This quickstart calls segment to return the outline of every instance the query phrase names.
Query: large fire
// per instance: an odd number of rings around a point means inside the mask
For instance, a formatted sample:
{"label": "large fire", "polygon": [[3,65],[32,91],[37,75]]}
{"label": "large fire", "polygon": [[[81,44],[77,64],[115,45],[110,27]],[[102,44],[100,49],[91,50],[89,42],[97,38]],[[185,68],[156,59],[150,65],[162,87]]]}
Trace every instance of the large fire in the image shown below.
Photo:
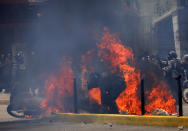
{"label": "large fire", "polygon": [[[125,90],[123,87],[123,90],[115,100],[117,107],[119,112],[126,112],[130,114],[141,114],[141,103],[140,99],[139,88],[141,80],[140,78],[141,74],[139,69],[136,68],[136,64],[133,51],[130,47],[125,46],[119,38],[117,34],[111,34],[106,27],[99,44],[97,44],[97,50],[89,50],[86,54],[82,56],[81,71],[81,87],[80,89],[84,91],[85,95],[88,95],[89,97],[90,104],[97,104],[102,106],[101,96],[102,94],[101,89],[104,87],[97,87],[93,87],[88,90],[87,84],[90,74],[95,72],[95,67],[93,59],[97,56],[98,58],[102,60],[106,67],[110,70],[112,74],[120,76],[126,85]],[[61,67],[58,73],[53,74],[49,76],[45,83],[45,89],[43,93],[45,94],[45,99],[41,102],[41,107],[46,113],[57,112],[72,112],[73,103],[70,98],[72,97],[73,93],[73,89],[74,75],[71,66],[72,62],[70,58],[64,57]],[[169,114],[176,113],[175,106],[175,99],[173,99],[172,94],[167,88],[167,86],[164,81],[158,80],[155,74],[151,73],[151,76],[154,80],[151,91],[146,91],[147,96],[146,99],[146,104],[145,108],[147,112],[147,114],[151,114],[156,108],[166,110]],[[113,87],[118,89],[119,87]]]}
{"label": "large fire", "polygon": [[151,91],[147,91],[146,93],[148,96],[146,100],[147,104],[145,107],[146,110],[149,114],[155,111],[157,108],[160,109],[164,110],[168,112],[168,114],[175,114],[176,112],[175,106],[176,100],[172,97],[172,93],[171,91],[166,88],[168,88],[167,84],[163,81],[159,80],[158,79],[154,73],[151,73],[151,75],[154,80],[154,82],[152,86],[152,90]]}
{"label": "large fire", "polygon": [[[99,44],[97,44],[98,50],[98,56],[103,59],[107,66],[109,66],[113,74],[114,73],[120,72],[118,73],[123,77],[126,84],[126,87],[124,91],[120,94],[116,100],[116,103],[120,113],[124,111],[129,113],[130,114],[141,114],[141,102],[139,96],[139,92],[138,88],[140,85],[140,70],[137,69],[135,64],[134,55],[132,49],[123,45],[117,34],[111,34],[107,28],[105,28],[105,33],[104,31],[103,36]],[[158,80],[155,74],[151,73],[152,74],[154,74],[150,77],[153,78],[154,82],[152,86],[152,91],[146,91],[148,92],[146,93],[150,95],[146,98],[146,110],[150,115],[156,108],[166,110],[169,114],[176,113],[175,106],[175,104],[176,100],[172,97],[172,93],[167,88],[167,84],[163,81]],[[95,96],[95,100],[97,100],[96,97],[96,91],[92,93],[90,91],[89,95],[92,97]],[[99,88],[98,90],[98,97],[100,97]]]}
{"label": "large fire", "polygon": [[106,27],[101,40],[100,44],[96,45],[98,46],[98,53],[99,57],[103,58],[106,62],[110,63],[111,69],[114,73],[118,71],[123,74],[123,78],[124,78],[126,84],[126,88],[119,96],[116,100],[116,103],[120,112],[125,111],[131,114],[140,114],[141,112],[140,107],[141,103],[138,96],[139,96],[138,91],[138,87],[140,83],[140,71],[135,68],[135,64],[134,55],[132,49],[123,45],[117,34],[110,34],[110,33]]}
{"label": "large fire", "polygon": [[69,98],[72,97],[73,93],[73,88],[74,76],[73,72],[71,68],[71,63],[72,63],[70,58],[64,57],[62,62],[61,67],[58,73],[52,75],[46,80],[45,84],[45,88],[43,92],[46,95],[41,104],[41,108],[47,113],[56,112],[71,112],[72,100],[71,102],[67,102],[72,99]]}

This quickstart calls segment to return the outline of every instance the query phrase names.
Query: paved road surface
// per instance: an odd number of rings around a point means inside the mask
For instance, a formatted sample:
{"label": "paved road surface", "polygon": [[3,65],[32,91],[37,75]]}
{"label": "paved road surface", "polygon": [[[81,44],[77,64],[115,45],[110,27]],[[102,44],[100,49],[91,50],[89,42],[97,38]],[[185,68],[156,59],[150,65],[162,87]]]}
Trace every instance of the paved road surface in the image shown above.
{"label": "paved road surface", "polygon": [[[104,124],[93,124],[75,123],[61,123],[55,122],[57,123],[49,122],[44,122],[46,123],[40,122],[23,122],[21,123],[0,123],[0,131],[177,131],[179,130],[178,127],[159,127],[141,126],[122,125]],[[188,128],[181,128],[181,127],[179,128],[185,130],[183,131],[188,131]]]}
{"label": "paved road surface", "polygon": [[[13,117],[9,116],[6,110],[7,105],[1,105],[0,103],[0,131],[177,131],[179,130],[178,127],[158,127],[144,126],[140,126],[122,125],[124,126],[109,124],[95,124],[77,123],[64,123],[48,121],[28,120],[22,119],[17,119]],[[0,95],[0,99],[8,99],[9,95],[1,94]],[[188,107],[186,104],[184,107],[184,113],[185,111],[187,115],[188,113]],[[183,128],[184,131],[188,131],[188,128]]]}

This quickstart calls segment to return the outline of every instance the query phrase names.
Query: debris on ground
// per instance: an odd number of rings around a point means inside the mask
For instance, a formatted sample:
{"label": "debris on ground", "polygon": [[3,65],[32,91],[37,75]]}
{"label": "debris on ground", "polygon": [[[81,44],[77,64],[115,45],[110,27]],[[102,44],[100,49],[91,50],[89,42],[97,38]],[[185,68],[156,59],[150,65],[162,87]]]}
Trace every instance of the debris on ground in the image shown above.
{"label": "debris on ground", "polygon": [[169,116],[168,112],[162,109],[158,109],[158,107],[152,114],[152,115],[165,116]]}
{"label": "debris on ground", "polygon": [[178,130],[183,130],[184,128],[184,126],[180,126],[179,125]]}
{"label": "debris on ground", "polygon": [[129,115],[129,113],[125,111],[121,111],[121,113],[119,114],[124,115]]}

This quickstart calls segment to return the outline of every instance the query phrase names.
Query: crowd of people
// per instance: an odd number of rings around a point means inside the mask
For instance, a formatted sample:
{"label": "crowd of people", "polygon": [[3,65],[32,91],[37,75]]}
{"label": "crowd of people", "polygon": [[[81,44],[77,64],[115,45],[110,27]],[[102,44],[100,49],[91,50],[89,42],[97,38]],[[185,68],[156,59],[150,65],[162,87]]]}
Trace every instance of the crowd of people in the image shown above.
{"label": "crowd of people", "polygon": [[[183,88],[188,88],[187,84],[185,83],[188,83],[188,54],[186,54],[181,58],[183,59],[178,59],[175,51],[170,51],[167,57],[162,59],[162,58],[151,56],[147,56],[142,58],[142,61],[143,59],[144,63],[149,62],[155,65],[159,68],[159,70],[163,72],[163,76],[168,84],[172,87],[173,92],[177,93],[176,92],[176,90],[177,86],[174,79],[178,76],[181,75],[182,77],[182,82]],[[12,79],[12,65],[13,65],[12,61],[12,57],[11,53],[7,53],[5,56],[5,54],[1,54],[0,59],[0,91],[1,93],[4,88],[6,93],[10,92]],[[22,52],[18,52],[16,59],[18,65],[22,65],[23,61],[23,54]],[[19,74],[19,72],[16,73]],[[174,82],[174,83],[172,82],[173,80]]]}
{"label": "crowd of people", "polygon": [[147,56],[142,58],[142,60],[149,62],[150,62],[156,65],[162,70],[165,77],[172,77],[174,78],[178,76],[176,75],[181,75],[183,77],[188,77],[185,74],[188,69],[188,54],[186,54],[181,58],[183,59],[179,59],[178,60],[177,55],[175,51],[171,51],[167,54],[169,55],[165,58],[161,58],[153,56]]}
{"label": "crowd of people", "polygon": [[[162,58],[151,56],[147,56],[142,58],[143,61],[153,63],[151,64],[156,65],[161,72],[162,70],[163,76],[162,76],[166,82],[169,86],[169,87],[172,91],[175,98],[177,98],[177,82],[178,81],[174,80],[180,76],[181,76],[182,88],[183,92],[186,89],[188,89],[188,54],[186,54],[181,58],[183,59],[178,59],[175,51],[170,51],[167,56],[166,58]],[[187,95],[183,96],[184,97],[188,97],[188,93],[187,91]],[[188,98],[184,98],[184,100],[186,99]]]}

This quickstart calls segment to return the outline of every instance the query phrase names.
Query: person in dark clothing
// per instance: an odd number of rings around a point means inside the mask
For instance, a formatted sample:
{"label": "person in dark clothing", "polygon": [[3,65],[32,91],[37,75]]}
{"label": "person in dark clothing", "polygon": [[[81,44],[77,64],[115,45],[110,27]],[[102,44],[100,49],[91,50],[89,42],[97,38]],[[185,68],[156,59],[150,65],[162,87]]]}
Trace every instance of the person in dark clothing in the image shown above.
{"label": "person in dark clothing", "polygon": [[8,63],[11,63],[12,61],[12,57],[11,53],[8,53],[5,60],[7,64]]}
{"label": "person in dark clothing", "polygon": [[168,58],[168,64],[167,66],[163,68],[164,74],[165,79],[169,86],[172,91],[174,97],[177,99],[177,94],[178,96],[177,89],[177,83],[175,79],[176,78],[181,74],[181,63],[179,59],[177,59],[177,55],[175,51],[170,51],[167,58]]}
{"label": "person in dark clothing", "polygon": [[14,65],[13,69],[12,69],[15,73],[12,78],[12,83],[10,84],[12,84],[10,100],[10,105],[18,104],[17,103],[16,99],[18,98],[21,99],[18,97],[22,95],[19,94],[22,94],[24,92],[28,92],[27,85],[26,67],[24,64],[24,55],[23,51],[18,51],[15,57],[16,61],[17,62],[13,63]]}
{"label": "person in dark clothing", "polygon": [[6,60],[5,62],[5,55],[3,54],[2,53],[0,59],[0,63],[1,65],[5,64]]}
{"label": "person in dark clothing", "polygon": [[188,54],[185,54],[182,59],[181,68],[182,82],[183,82],[182,86],[183,84],[183,99],[187,104],[188,102]]}
{"label": "person in dark clothing", "polygon": [[177,56],[176,52],[172,50],[173,51],[170,51],[167,57],[167,58],[169,61],[172,60],[177,59]]}
{"label": "person in dark clothing", "polygon": [[166,77],[175,78],[181,71],[180,67],[181,69],[181,64],[180,60],[177,59],[177,55],[174,51],[170,51],[167,58],[168,58],[168,65],[164,68],[165,74]]}
{"label": "person in dark clothing", "polygon": [[182,66],[184,69],[188,70],[188,54],[185,54],[182,59]]}
{"label": "person in dark clothing", "polygon": [[104,72],[101,74],[94,73],[90,75],[90,78],[88,84],[88,89],[90,89],[94,88],[99,87],[101,91],[101,101],[103,109],[103,113],[111,113],[109,114],[119,113],[118,110],[117,106],[115,101],[120,94],[125,88],[126,87],[124,79],[120,76],[119,75],[106,72]]}

